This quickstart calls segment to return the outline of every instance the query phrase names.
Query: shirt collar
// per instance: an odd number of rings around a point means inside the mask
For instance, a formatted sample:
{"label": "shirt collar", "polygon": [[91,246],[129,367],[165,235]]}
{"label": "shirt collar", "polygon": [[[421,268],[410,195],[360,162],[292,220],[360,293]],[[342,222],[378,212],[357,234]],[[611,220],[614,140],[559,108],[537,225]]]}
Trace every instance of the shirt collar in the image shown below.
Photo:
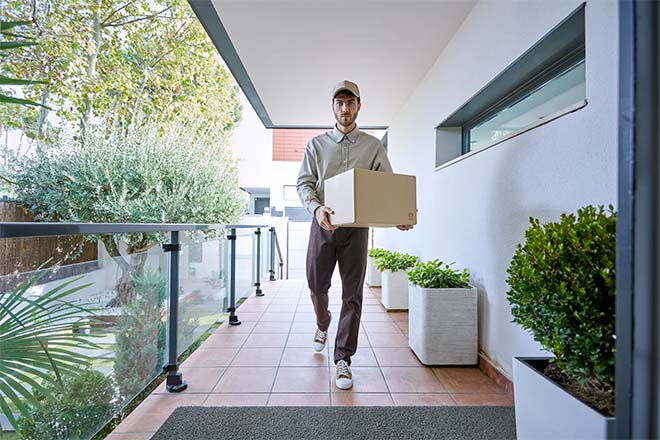
{"label": "shirt collar", "polygon": [[351,143],[355,143],[359,135],[359,131],[357,125],[355,127],[352,131],[347,134],[342,133],[335,125],[330,133],[332,138],[336,143],[340,143],[346,136]]}

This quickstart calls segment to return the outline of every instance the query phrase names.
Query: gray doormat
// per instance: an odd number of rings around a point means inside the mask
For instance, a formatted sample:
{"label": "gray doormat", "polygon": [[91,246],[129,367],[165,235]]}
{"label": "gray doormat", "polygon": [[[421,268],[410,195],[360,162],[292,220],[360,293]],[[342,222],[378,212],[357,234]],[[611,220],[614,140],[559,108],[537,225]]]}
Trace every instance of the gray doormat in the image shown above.
{"label": "gray doormat", "polygon": [[362,439],[366,440],[387,439],[405,440],[410,439],[516,439],[513,407],[471,407],[443,406],[439,407],[181,407],[176,409],[152,438],[152,440],[186,440],[229,439],[233,440],[262,439],[324,439]]}

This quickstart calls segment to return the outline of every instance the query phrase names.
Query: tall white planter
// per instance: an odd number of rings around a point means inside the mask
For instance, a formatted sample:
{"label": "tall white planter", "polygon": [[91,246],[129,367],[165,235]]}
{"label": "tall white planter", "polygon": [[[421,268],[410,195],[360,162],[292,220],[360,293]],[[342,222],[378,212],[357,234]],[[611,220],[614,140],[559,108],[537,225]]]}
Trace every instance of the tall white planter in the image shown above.
{"label": "tall white planter", "polygon": [[449,289],[429,289],[411,285],[409,297],[409,345],[422,363],[426,365],[474,365],[478,363],[478,330],[477,291],[476,287]]}
{"label": "tall white planter", "polygon": [[382,280],[381,301],[384,307],[389,310],[408,310],[408,281],[406,271],[392,271],[387,269],[382,272]]}
{"label": "tall white planter", "polygon": [[375,261],[375,257],[368,256],[367,263],[366,283],[372,287],[377,287],[381,286],[381,272],[376,268]]}
{"label": "tall white planter", "polygon": [[615,438],[615,418],[604,416],[567,392],[553,381],[549,379],[532,365],[544,364],[550,358],[519,358],[513,357],[513,364],[516,431],[518,440],[557,439],[575,440],[589,439],[593,440]]}

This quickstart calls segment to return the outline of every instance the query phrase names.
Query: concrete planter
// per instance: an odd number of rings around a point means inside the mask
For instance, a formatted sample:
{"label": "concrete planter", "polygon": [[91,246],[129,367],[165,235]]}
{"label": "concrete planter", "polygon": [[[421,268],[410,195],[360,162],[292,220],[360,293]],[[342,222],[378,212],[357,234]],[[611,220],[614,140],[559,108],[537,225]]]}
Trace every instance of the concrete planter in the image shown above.
{"label": "concrete planter", "polygon": [[367,260],[367,264],[366,281],[367,285],[373,287],[377,287],[381,286],[382,279],[380,271],[376,268],[375,263],[375,258],[369,256]]}
{"label": "concrete planter", "polygon": [[513,367],[515,398],[515,414],[517,438],[521,440],[530,439],[595,439],[603,439],[614,438],[615,432],[615,417],[606,417],[573,396],[556,383],[544,376],[542,372],[549,358],[513,358]]}
{"label": "concrete planter", "polygon": [[382,280],[381,301],[384,307],[388,310],[408,310],[408,281],[406,271],[393,271],[386,269],[382,274]]}
{"label": "concrete planter", "polygon": [[475,287],[451,289],[429,289],[411,285],[409,297],[409,345],[422,363],[426,365],[474,365],[478,363],[478,328],[477,291]]}

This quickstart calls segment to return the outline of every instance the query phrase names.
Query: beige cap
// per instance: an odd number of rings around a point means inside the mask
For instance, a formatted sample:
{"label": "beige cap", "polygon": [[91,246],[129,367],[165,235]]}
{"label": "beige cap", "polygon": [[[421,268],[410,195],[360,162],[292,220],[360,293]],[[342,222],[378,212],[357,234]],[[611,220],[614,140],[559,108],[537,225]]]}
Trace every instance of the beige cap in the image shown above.
{"label": "beige cap", "polygon": [[332,95],[333,99],[339,92],[343,91],[347,91],[359,98],[360,97],[358,85],[353,82],[345,80],[338,83],[334,86]]}

